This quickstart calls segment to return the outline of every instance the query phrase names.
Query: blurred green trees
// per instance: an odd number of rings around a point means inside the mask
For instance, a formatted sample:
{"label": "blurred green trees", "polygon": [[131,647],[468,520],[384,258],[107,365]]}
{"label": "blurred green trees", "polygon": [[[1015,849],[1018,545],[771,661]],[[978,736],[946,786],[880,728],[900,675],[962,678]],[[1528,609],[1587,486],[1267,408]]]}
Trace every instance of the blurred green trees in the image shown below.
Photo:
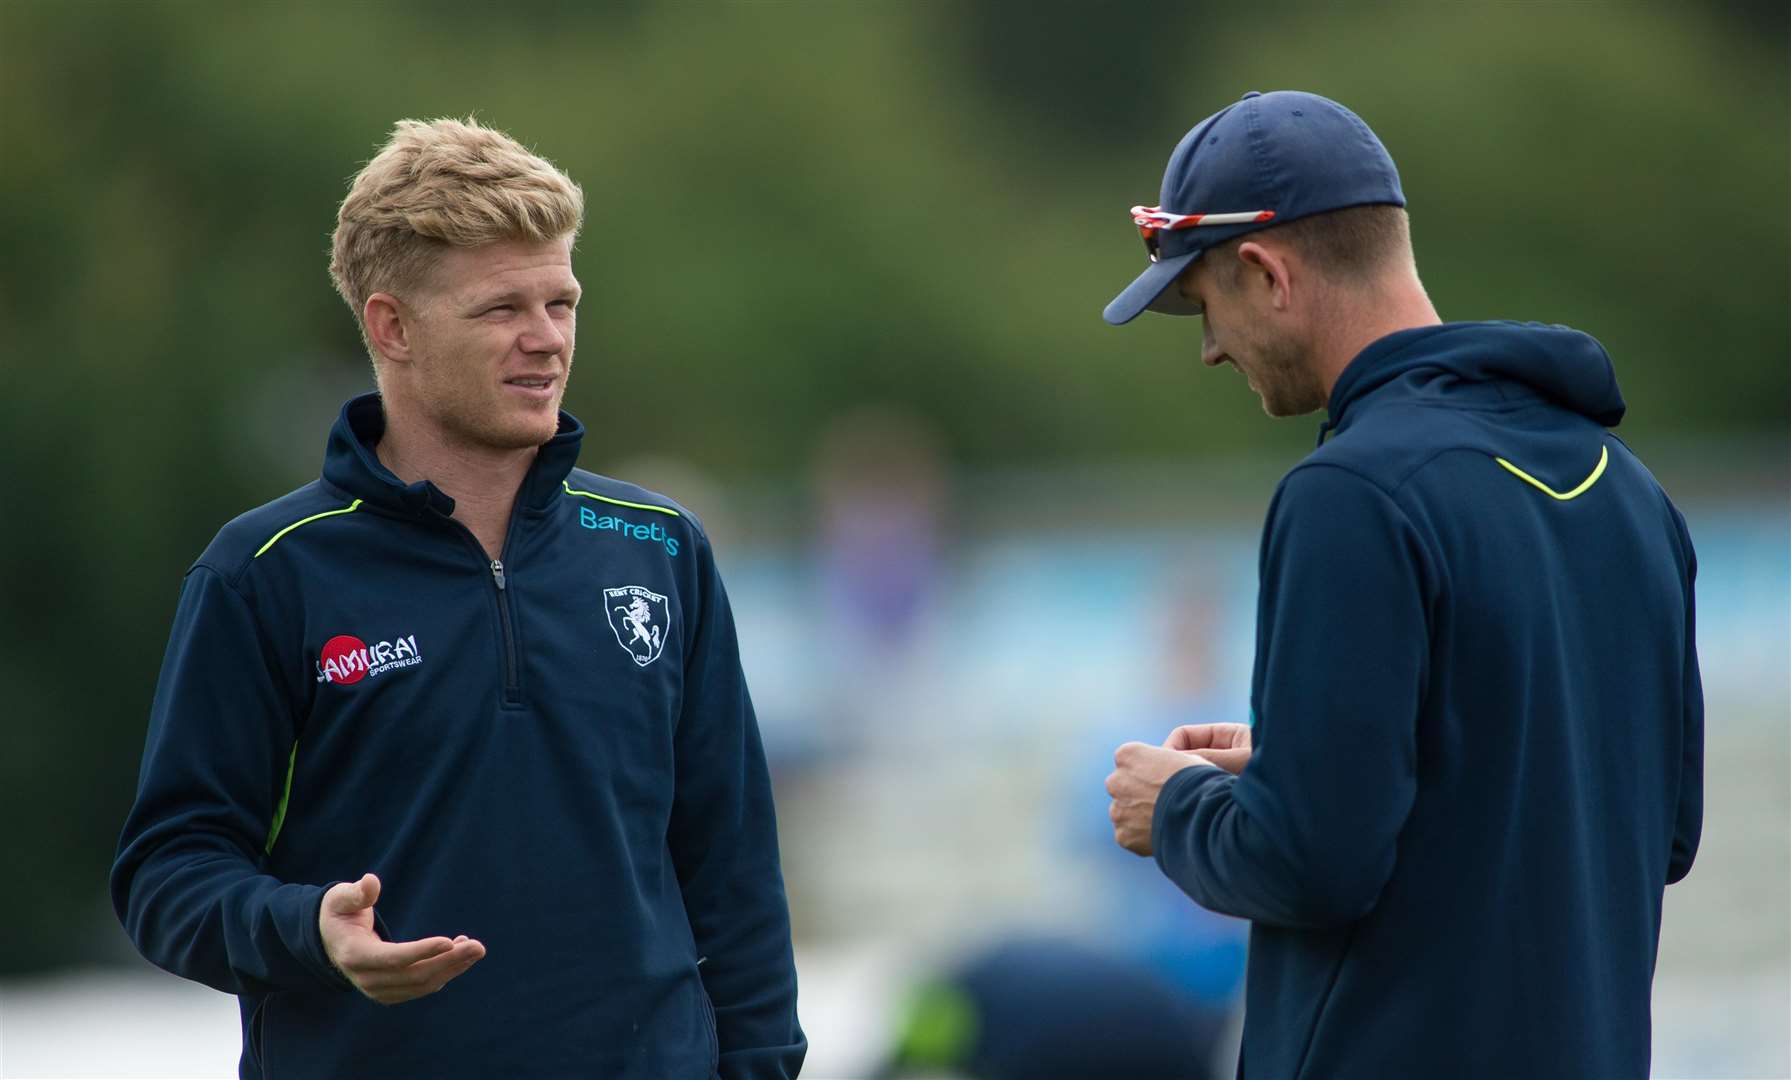
{"label": "blurred green trees", "polygon": [[356,332],[325,275],[328,236],[345,182],[399,117],[476,114],[540,149],[584,184],[590,211],[576,263],[587,294],[569,406],[591,426],[587,464],[642,453],[671,454],[727,477],[780,475],[800,467],[828,416],[867,400],[900,404],[935,423],[958,460],[981,465],[1204,456],[1245,447],[1298,455],[1311,427],[1266,423],[1240,381],[1197,371],[1198,323],[1150,317],[1117,332],[1098,313],[1143,261],[1125,208],[1154,200],[1165,156],[1189,125],[1247,89],[1304,88],[1338,97],[1374,125],[1402,167],[1423,274],[1445,317],[1566,321],[1609,345],[1631,404],[1631,441],[1683,434],[1785,431],[1791,285],[1791,100],[1785,15],[1776,6],[1572,5],[1250,7],[900,4],[298,5],[0,3],[0,327],[6,332],[4,602],[0,610],[0,809],[6,821],[0,972],[40,967],[90,953],[112,841],[132,792],[145,714],[180,574],[222,521],[311,477],[336,403],[368,382]]}

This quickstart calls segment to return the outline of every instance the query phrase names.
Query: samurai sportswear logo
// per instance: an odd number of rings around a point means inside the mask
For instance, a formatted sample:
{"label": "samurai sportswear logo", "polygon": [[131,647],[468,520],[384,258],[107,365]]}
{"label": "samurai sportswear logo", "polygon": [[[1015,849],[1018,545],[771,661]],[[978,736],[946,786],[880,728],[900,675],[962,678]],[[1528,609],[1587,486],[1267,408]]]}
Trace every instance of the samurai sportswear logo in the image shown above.
{"label": "samurai sportswear logo", "polygon": [[327,640],[319,654],[316,681],[338,684],[354,684],[369,676],[377,676],[394,669],[419,665],[422,659],[414,635],[368,645],[358,638],[350,635],[339,635]]}
{"label": "samurai sportswear logo", "polygon": [[624,586],[604,589],[605,604],[608,620],[621,647],[630,654],[637,665],[644,668],[661,655],[669,627],[669,608],[666,597],[639,586]]}

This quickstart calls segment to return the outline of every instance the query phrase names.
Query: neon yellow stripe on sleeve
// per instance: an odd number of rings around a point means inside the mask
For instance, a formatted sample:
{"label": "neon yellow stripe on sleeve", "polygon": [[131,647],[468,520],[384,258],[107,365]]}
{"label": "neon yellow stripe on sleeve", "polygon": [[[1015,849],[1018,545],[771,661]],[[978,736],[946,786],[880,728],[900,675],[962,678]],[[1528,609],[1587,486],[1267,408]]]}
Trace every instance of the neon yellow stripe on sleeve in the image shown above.
{"label": "neon yellow stripe on sleeve", "polygon": [[282,827],[289,803],[294,770],[296,765],[296,740],[292,748],[283,792],[275,809],[266,843],[264,849],[264,853],[271,853]]}
{"label": "neon yellow stripe on sleeve", "polygon": [[1600,459],[1593,471],[1580,485],[1565,493],[1556,491],[1502,457],[1495,457],[1495,461],[1511,473],[1557,500],[1566,501],[1577,497],[1592,487],[1604,472],[1608,463],[1608,447],[1601,447]]}
{"label": "neon yellow stripe on sleeve", "polygon": [[608,497],[592,492],[574,489],[570,487],[569,482],[562,481],[565,492],[571,495],[589,498],[607,503],[636,509],[660,512],[675,517],[683,517],[678,511],[661,506],[631,502]]}
{"label": "neon yellow stripe on sleeve", "polygon": [[259,549],[253,557],[257,558],[268,551],[285,535],[301,526],[320,519],[353,512],[361,505],[362,500],[356,498],[348,507],[316,514],[293,523],[280,530]]}

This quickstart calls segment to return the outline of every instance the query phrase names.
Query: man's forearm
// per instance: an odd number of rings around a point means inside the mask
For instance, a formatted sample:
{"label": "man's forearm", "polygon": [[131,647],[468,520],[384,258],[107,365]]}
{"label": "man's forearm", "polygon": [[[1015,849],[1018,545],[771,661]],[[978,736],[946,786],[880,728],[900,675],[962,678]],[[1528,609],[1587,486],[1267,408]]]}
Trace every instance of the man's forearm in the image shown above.
{"label": "man's forearm", "polygon": [[229,993],[293,990],[325,991],[349,989],[350,984],[331,966],[318,933],[318,913],[323,887],[286,883],[260,872],[243,857],[185,839],[140,854],[134,844],[126,847],[113,874],[113,901],[125,929],[143,956],[163,969]]}
{"label": "man's forearm", "polygon": [[[1234,797],[1239,780],[1218,769],[1185,769],[1165,783],[1153,818],[1152,839],[1156,860],[1164,873],[1188,895],[1207,909],[1273,926],[1314,928],[1332,926],[1358,919],[1373,906],[1390,869],[1391,850],[1383,855],[1361,850],[1358,844],[1301,844],[1277,833],[1272,823],[1260,820]],[[1298,851],[1317,848],[1327,849],[1335,857],[1315,859],[1300,858]]]}

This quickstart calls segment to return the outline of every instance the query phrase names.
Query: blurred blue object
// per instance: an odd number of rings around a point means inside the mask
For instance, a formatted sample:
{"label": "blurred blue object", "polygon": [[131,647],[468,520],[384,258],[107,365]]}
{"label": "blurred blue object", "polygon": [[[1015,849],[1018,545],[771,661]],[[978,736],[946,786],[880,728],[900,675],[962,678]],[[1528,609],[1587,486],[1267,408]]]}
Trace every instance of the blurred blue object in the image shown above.
{"label": "blurred blue object", "polygon": [[1087,1080],[1092,1077],[1123,1077],[1132,1080],[1209,1080],[1215,1046],[1225,1030],[1226,1013],[1195,1001],[1139,965],[1064,940],[1017,939],[990,946],[917,994],[901,1030],[899,1048],[883,1076],[894,1077],[913,1071],[949,1068],[980,1080]]}
{"label": "blurred blue object", "polygon": [[1090,931],[1119,955],[1150,970],[1197,1002],[1214,1009],[1229,1010],[1239,1002],[1247,954],[1248,923],[1201,908],[1158,870],[1156,863],[1121,849],[1114,839],[1103,782],[1113,766],[1112,752],[1125,741],[1161,742],[1177,725],[1240,721],[1241,717],[1220,710],[1210,699],[1194,698],[1116,717],[1092,728],[1069,806],[1078,817],[1066,829],[1083,856],[1079,865],[1084,873],[1095,875],[1096,906]]}

